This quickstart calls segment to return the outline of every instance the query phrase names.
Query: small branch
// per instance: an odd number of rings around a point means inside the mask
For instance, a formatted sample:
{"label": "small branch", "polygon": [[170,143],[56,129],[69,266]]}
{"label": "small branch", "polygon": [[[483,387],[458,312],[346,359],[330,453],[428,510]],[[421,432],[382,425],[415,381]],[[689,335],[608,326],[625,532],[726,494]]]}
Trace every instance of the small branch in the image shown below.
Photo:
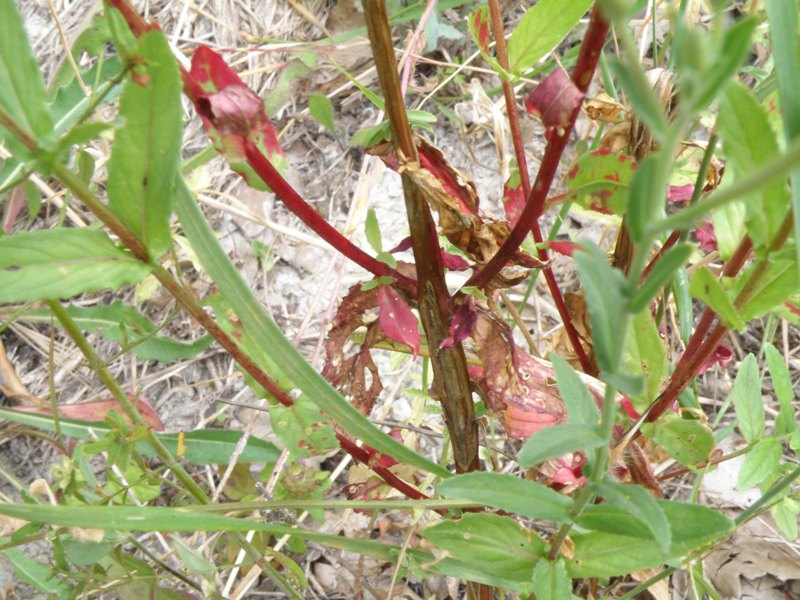
{"label": "small branch", "polygon": [[[579,111],[579,108],[573,112],[563,130],[554,131],[543,158],[534,184],[527,198],[526,203],[517,223],[504,243],[492,259],[477,273],[472,276],[466,285],[484,287],[496,276],[519,248],[543,211],[544,204],[548,194]],[[594,8],[591,19],[579,54],[572,78],[576,86],[583,92],[587,90],[600,56],[609,26],[600,13],[599,8]]]}
{"label": "small branch", "polygon": [[[657,420],[675,401],[696,375],[700,368],[713,353],[729,329],[720,322],[704,340],[705,335],[714,319],[715,314],[708,306],[702,315],[701,320],[679,362],[667,387],[651,406],[646,419],[649,423]],[[789,211],[767,252],[767,257],[759,260],[743,288],[734,301],[734,305],[738,311],[751,299],[769,267],[768,255],[779,250],[786,242],[793,228],[793,213]],[[746,236],[722,273],[726,276],[733,276],[739,272],[751,250],[752,242]]]}
{"label": "small branch", "polygon": [[[534,184],[531,188],[513,88],[508,81],[503,80],[503,87],[523,189],[526,196],[526,204],[512,232],[493,258],[479,271],[473,275],[465,285],[484,287],[494,278],[518,249],[530,231],[536,243],[541,245],[543,238],[538,222],[579,111],[575,109],[563,131],[554,131],[547,147]],[[592,13],[588,29],[582,45],[572,77],[574,83],[582,92],[586,92],[599,60],[609,26],[596,7]],[[545,266],[544,277],[574,351],[585,373],[594,374],[595,370],[582,345],[552,270]],[[509,69],[501,14],[496,0],[491,0],[489,5],[499,64],[505,69]],[[549,258],[543,246],[538,247],[538,258],[547,265]]]}
{"label": "small branch", "polygon": [[441,344],[449,334],[448,326],[451,319],[450,299],[444,278],[444,271],[436,228],[424,191],[417,183],[410,171],[419,169],[417,151],[406,113],[384,0],[365,0],[364,4],[371,47],[385,101],[386,113],[392,129],[394,144],[401,162],[406,168],[401,176],[418,281],[417,300],[421,320],[431,355],[435,387],[442,405],[451,440],[457,472],[467,472],[479,469],[478,448],[478,432],[464,350],[460,342],[449,348],[441,348]]}
{"label": "small branch", "polygon": [[283,203],[311,229],[341,254],[374,275],[392,277],[398,285],[406,291],[412,293],[416,292],[416,281],[398,272],[387,265],[377,260],[359,248],[337,230],[300,196],[256,146],[248,140],[245,144],[245,153],[248,163],[255,171],[273,190]]}

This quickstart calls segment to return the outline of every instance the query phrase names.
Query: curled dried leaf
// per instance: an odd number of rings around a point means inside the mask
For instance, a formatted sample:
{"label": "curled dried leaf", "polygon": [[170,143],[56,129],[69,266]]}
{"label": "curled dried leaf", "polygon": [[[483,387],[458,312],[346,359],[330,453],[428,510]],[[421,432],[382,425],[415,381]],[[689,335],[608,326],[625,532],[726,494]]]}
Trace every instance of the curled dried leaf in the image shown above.
{"label": "curled dried leaf", "polygon": [[609,124],[614,124],[621,123],[624,119],[625,107],[605,93],[601,93],[587,101],[584,107],[588,116],[593,120]]}
{"label": "curled dried leaf", "polygon": [[[385,338],[373,315],[378,305],[377,289],[362,290],[360,285],[354,285],[342,300],[333,321],[326,344],[326,359],[322,375],[360,410],[365,415],[369,415],[383,387],[378,370],[371,356],[370,348]],[[366,326],[366,332],[363,342],[353,354],[348,357],[345,353],[345,346],[353,332]]]}

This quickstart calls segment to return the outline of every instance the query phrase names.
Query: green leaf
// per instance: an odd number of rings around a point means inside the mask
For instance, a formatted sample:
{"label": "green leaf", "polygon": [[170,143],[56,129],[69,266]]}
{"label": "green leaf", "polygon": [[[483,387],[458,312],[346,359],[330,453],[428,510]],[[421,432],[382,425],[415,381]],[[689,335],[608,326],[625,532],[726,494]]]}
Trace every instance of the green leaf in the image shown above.
{"label": "green leaf", "polygon": [[66,556],[70,563],[76,566],[86,566],[91,565],[97,562],[105,556],[116,546],[117,542],[113,541],[104,541],[99,543],[89,542],[82,542],[72,538],[67,538],[62,541],[62,545]]}
{"label": "green leaf", "polygon": [[565,454],[579,450],[587,450],[602,446],[606,443],[596,426],[585,424],[564,424],[545,428],[533,433],[524,444],[518,455],[518,462],[522,468],[528,468],[549,459],[561,456]]}
{"label": "green leaf", "polygon": [[649,226],[664,216],[665,191],[668,183],[665,172],[661,167],[662,157],[659,153],[651,154],[638,165],[632,180],[626,210],[629,229],[632,241],[636,243],[644,243]]}
{"label": "green leaf", "polygon": [[590,484],[593,490],[608,502],[619,506],[644,525],[650,531],[651,537],[660,548],[663,553],[667,553],[671,543],[671,533],[670,526],[661,507],[649,491],[639,485],[623,484],[619,483],[609,478]]}
{"label": "green leaf", "polygon": [[626,207],[626,200],[636,164],[630,155],[612,153],[606,150],[600,150],[587,153],[580,157],[570,169],[567,174],[568,191],[557,200],[565,202],[575,202],[585,209],[609,211],[622,216]]}
{"label": "green leaf", "polygon": [[774,437],[770,436],[759,440],[747,454],[738,476],[736,489],[743,490],[756,486],[777,474],[782,454],[782,444]]}
{"label": "green leaf", "polygon": [[765,347],[765,353],[768,369],[780,408],[775,421],[775,434],[780,437],[794,432],[797,427],[795,412],[792,402],[794,397],[794,391],[790,373],[783,356],[772,344],[767,343]]}
{"label": "green leaf", "polygon": [[109,207],[137,236],[146,246],[151,257],[157,258],[171,246],[171,237],[169,225],[175,178],[178,173],[182,135],[181,81],[178,67],[166,38],[162,32],[154,29],[142,36],[137,52],[144,64],[134,67],[134,76],[126,83],[120,105],[120,114],[123,124],[116,132],[108,169],[108,187]]}
{"label": "green leaf", "polygon": [[[743,175],[751,172],[753,168],[769,162],[779,155],[779,148],[765,111],[750,91],[743,85],[737,82],[730,82],[720,101],[718,122],[723,141],[724,151],[734,167],[736,174]],[[786,215],[790,199],[785,181],[779,179],[765,185],[758,191],[745,199],[744,204],[746,211],[746,230],[757,249],[766,247],[772,242]]]}
{"label": "green leaf", "polygon": [[514,581],[529,581],[536,561],[544,555],[545,549],[544,543],[535,532],[523,528],[510,517],[486,513],[467,513],[459,520],[445,521],[426,529],[421,533],[426,539],[455,559],[476,569],[485,571],[489,574]]}
{"label": "green leaf", "polygon": [[[768,0],[767,7],[772,56],[777,74],[781,113],[786,141],[791,142],[800,136],[800,91],[796,83],[800,78],[800,35],[798,35],[798,20],[799,12],[796,3]],[[795,168],[791,173],[792,208],[793,212],[795,241],[800,240],[800,168]],[[795,243],[795,263],[800,270],[800,243]]]}
{"label": "green leaf", "polygon": [[643,412],[655,398],[660,390],[663,380],[667,373],[667,351],[664,341],[661,337],[653,315],[648,308],[633,316],[624,345],[624,356],[625,374],[642,375],[645,384],[639,392],[630,393],[626,392],[637,411]]}
{"label": "green leaf", "polygon": [[336,136],[334,120],[334,109],[330,100],[325,94],[318,92],[313,92],[309,98],[309,110],[312,116],[333,135]]}
{"label": "green leaf", "polygon": [[595,399],[572,366],[557,354],[552,354],[550,358],[556,375],[559,394],[566,405],[570,424],[581,424],[594,425],[598,423],[600,416]]}
{"label": "green leaf", "polygon": [[[184,433],[183,438],[184,451],[181,458],[199,465],[227,464],[242,438],[242,432],[218,429],[202,429]],[[108,435],[113,431],[106,423],[86,422],[70,419],[60,418],[59,423],[63,435],[77,439],[86,440]],[[244,463],[272,463],[276,461],[280,453],[273,443],[250,436],[239,460]],[[0,418],[49,431],[56,431],[52,416],[18,411],[0,406]],[[178,453],[180,435],[176,433],[172,434],[154,433],[174,456]],[[136,447],[137,451],[148,456],[155,456],[154,452],[147,442],[139,442]]]}
{"label": "green leaf", "polygon": [[511,35],[508,44],[509,71],[517,73],[532,66],[563,41],[592,4],[592,0],[575,0],[565,3],[560,0],[541,0],[532,7],[528,9]]}
{"label": "green leaf", "polygon": [[266,114],[271,117],[275,115],[281,108],[285,104],[289,101],[293,88],[299,80],[310,75],[312,68],[300,59],[296,58],[289,61],[287,65],[282,68],[273,87],[264,99],[264,105]]}
{"label": "green leaf", "polygon": [[761,394],[761,379],[755,357],[750,353],[740,364],[734,383],[732,391],[738,427],[746,441],[751,444],[760,440],[764,436],[765,422],[765,410]]}
{"label": "green leaf", "polygon": [[[88,332],[99,332],[107,340],[129,347],[131,352],[143,360],[154,360],[164,363],[169,363],[179,359],[190,359],[195,357],[214,341],[209,334],[193,342],[182,342],[157,333],[157,326],[133,307],[127,305],[119,300],[108,306],[82,307],[71,305],[65,308],[81,329]],[[21,321],[36,323],[51,323],[52,313],[47,309],[27,311],[19,314],[16,318]]]}
{"label": "green leaf", "polygon": [[642,433],[660,446],[674,459],[685,466],[692,467],[707,460],[715,446],[715,442],[711,429],[697,420],[685,419],[673,414],[663,416],[657,423],[649,423],[642,426]]}
{"label": "green leaf", "polygon": [[796,501],[790,498],[784,498],[781,502],[771,508],[771,513],[777,525],[788,540],[793,541],[798,538],[798,514],[800,507]]}
{"label": "green leaf", "polygon": [[304,458],[311,456],[319,456],[337,449],[339,445],[333,430],[316,405],[304,396],[300,396],[291,407],[276,405],[270,407],[270,421],[274,431],[283,443],[285,447],[293,457]]}
{"label": "green leaf", "polygon": [[42,592],[47,593],[50,598],[54,597],[65,600],[71,597],[71,587],[60,579],[54,576],[53,568],[43,564],[29,557],[18,548],[9,548],[2,551],[14,566],[18,578]]}
{"label": "green leaf", "polygon": [[618,60],[610,60],[609,64],[612,71],[633,109],[651,131],[657,140],[664,140],[669,129],[669,124],[661,104],[651,84],[647,79],[640,65],[636,64],[624,63]]}
{"label": "green leaf", "polygon": [[183,180],[179,179],[177,184],[176,211],[188,238],[210,276],[235,311],[244,328],[261,352],[271,355],[280,371],[287,377],[323,411],[352,436],[403,463],[415,466],[444,478],[452,476],[449,471],[407,447],[379,429],[345,399],[315,370],[286,338],[255,296],[219,243]]}
{"label": "green leaf", "polygon": [[725,326],[734,329],[743,330],[745,326],[744,321],[735,307],[728,293],[722,286],[718,279],[706,268],[696,269],[690,281],[690,292],[692,296],[702,301],[717,313]]}
{"label": "green leaf", "polygon": [[694,249],[693,244],[679,243],[669,249],[660,257],[642,285],[636,292],[631,300],[630,307],[631,312],[637,313],[645,309],[660,290],[669,284],[678,269],[685,264]]}
{"label": "green leaf", "polygon": [[746,58],[751,46],[750,38],[758,22],[757,18],[743,18],[725,31],[721,46],[718,50],[711,50],[712,59],[708,60],[708,66],[698,78],[698,85],[691,99],[691,111],[703,110],[707,108],[729,80],[738,70]]}
{"label": "green leaf", "polygon": [[85,292],[117,287],[138,282],[150,271],[150,267],[134,258],[131,254],[116,247],[105,233],[93,230],[60,228],[30,232],[22,232],[0,239],[0,302],[26,302],[44,299],[66,298]]}
{"label": "green leaf", "polygon": [[[0,514],[32,522],[67,527],[94,528],[107,530],[128,531],[190,532],[205,531],[263,531],[278,536],[287,535],[318,542],[328,546],[391,561],[395,560],[399,550],[397,546],[324,533],[251,519],[235,518],[197,509],[159,507],[38,505],[1,503]],[[430,558],[428,554],[412,552],[415,554]]]}
{"label": "green leaf", "polygon": [[533,519],[538,519],[561,523],[571,522],[570,510],[573,502],[567,497],[541,484],[510,475],[491,472],[477,472],[453,476],[437,485],[437,492],[447,498],[465,500],[482,504]]}
{"label": "green leaf", "polygon": [[[711,211],[711,218],[721,258],[728,261],[738,247],[745,233],[746,208],[743,202],[737,201],[728,203],[717,209]],[[736,186],[726,175],[720,187]],[[737,177],[732,163],[730,167],[726,166],[726,171],[730,168],[734,179]]]}
{"label": "green leaf", "polygon": [[575,533],[570,537],[574,543],[574,555],[566,562],[568,574],[573,578],[606,577],[617,576],[661,565],[666,562],[680,561],[694,551],[720,540],[734,530],[734,523],[719,512],[697,505],[658,500],[658,504],[666,517],[672,533],[672,539],[668,553],[662,553],[657,545],[652,540],[601,532]]}
{"label": "green leaf", "polygon": [[533,589],[536,600],[571,600],[576,597],[572,594],[572,583],[567,573],[565,564],[563,559],[559,558],[557,561],[553,562],[544,559],[537,562],[532,575]]}
{"label": "green leaf", "polygon": [[[800,291],[800,273],[794,258],[794,248],[788,247],[779,252],[771,254],[768,259],[769,263],[766,271],[758,281],[749,298],[740,309],[741,318],[746,321],[761,317],[767,313],[776,309],[785,301]],[[755,263],[751,263],[737,279],[734,289],[736,293],[742,290],[757,267]]]}
{"label": "green leaf", "polygon": [[583,285],[590,318],[591,331],[597,363],[601,369],[610,373],[616,373],[620,362],[622,346],[620,338],[625,328],[624,314],[627,308],[626,281],[622,272],[609,266],[605,253],[595,245],[586,243],[582,247],[583,251],[574,253],[574,259]]}
{"label": "green leaf", "polygon": [[646,525],[629,513],[627,509],[615,504],[605,502],[600,504],[589,505],[584,510],[576,522],[578,526],[584,529],[651,540],[653,535]]}
{"label": "green leaf", "polygon": [[[38,141],[42,141],[52,133],[53,121],[47,103],[43,79],[27,38],[25,26],[16,8],[14,0],[0,0],[0,66],[0,106],[23,132]],[[12,151],[28,153],[21,144],[0,125],[0,133],[7,140]]]}
{"label": "green leaf", "polygon": [[374,209],[369,209],[365,223],[365,233],[367,240],[370,245],[377,253],[381,253],[383,251],[382,242],[382,238],[379,224]]}

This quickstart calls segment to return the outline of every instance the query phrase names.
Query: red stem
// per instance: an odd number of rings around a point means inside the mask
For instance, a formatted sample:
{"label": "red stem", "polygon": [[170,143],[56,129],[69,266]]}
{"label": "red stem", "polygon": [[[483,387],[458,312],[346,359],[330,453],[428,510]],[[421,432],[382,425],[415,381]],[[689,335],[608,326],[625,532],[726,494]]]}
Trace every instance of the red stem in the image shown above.
{"label": "red stem", "polygon": [[[521,180],[522,189],[526,198],[530,198],[531,186],[517,104],[513,87],[509,81],[504,78],[502,84],[514,149]],[[583,347],[578,333],[573,323],[559,286],[550,267],[544,267],[544,274],[546,283],[564,325],[567,335],[584,372],[593,374],[594,368]],[[508,70],[509,64],[502,17],[498,0],[488,0],[492,27],[498,61],[502,68]],[[534,241],[538,244],[543,241],[537,218],[531,226]],[[547,266],[549,259],[547,250],[541,246],[537,252],[541,262]]]}
{"label": "red stem", "polygon": [[392,277],[397,285],[413,295],[416,290],[416,281],[399,273],[384,263],[380,262],[356,246],[329,223],[295,191],[293,187],[284,179],[272,164],[252,142],[245,142],[245,153],[248,163],[260,177],[264,180],[287,207],[311,229],[340,253],[374,275]]}
{"label": "red stem", "polygon": [[[394,277],[399,285],[416,290],[416,282],[395,272],[386,265],[377,261],[356,247],[329,224],[297,194],[266,158],[255,147],[248,143],[246,149],[249,161],[254,170],[273,187],[279,197],[296,213],[290,202],[296,207],[301,207],[311,224],[298,214],[315,232],[319,233],[318,228],[326,230],[326,234],[319,234],[346,256],[373,273]],[[250,375],[282,404],[290,407],[294,400],[266,373],[251,360],[219,327],[202,309],[196,310],[182,302],[185,309],[189,310]],[[411,499],[427,499],[426,495],[404,481],[388,469],[375,463],[376,456],[358,445],[350,438],[338,432],[336,436],[342,448],[357,461],[363,463],[388,484]],[[132,32],[138,37],[156,25],[147,24],[127,0],[107,0],[111,5],[120,10]],[[185,85],[188,98],[194,102],[198,97],[190,85]],[[131,237],[117,227],[110,227],[123,240]],[[184,295],[176,284],[169,289],[181,299]],[[141,251],[136,254],[142,260],[148,261],[147,252]],[[337,245],[330,241],[339,238],[347,242]],[[140,245],[135,237],[131,248],[136,250]],[[188,80],[186,70],[180,68],[186,84]]]}
{"label": "red stem", "polygon": [[[508,262],[530,232],[538,246],[538,258],[547,265],[549,258],[546,249],[542,246],[543,238],[538,221],[580,109],[574,111],[563,130],[553,130],[532,189],[530,184],[513,90],[508,82],[504,81],[503,86],[515,150],[523,187],[527,200],[517,223],[504,243],[492,259],[479,271],[470,278],[466,285],[485,287]],[[609,26],[600,13],[599,8],[594,8],[572,77],[576,86],[585,93],[596,69]],[[547,266],[544,270],[545,280],[577,357],[586,373],[593,373],[595,369],[582,346],[579,335],[573,324],[554,274]],[[489,5],[499,63],[505,68],[509,68],[500,13],[496,0],[491,0]]]}

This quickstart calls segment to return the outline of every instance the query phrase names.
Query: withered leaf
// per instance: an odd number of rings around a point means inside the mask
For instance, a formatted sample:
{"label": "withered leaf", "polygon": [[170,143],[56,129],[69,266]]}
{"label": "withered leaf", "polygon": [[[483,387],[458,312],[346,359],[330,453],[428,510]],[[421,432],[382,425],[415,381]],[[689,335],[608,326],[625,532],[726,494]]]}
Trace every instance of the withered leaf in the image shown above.
{"label": "withered leaf", "polygon": [[[370,311],[374,311],[378,306],[377,289],[362,290],[360,285],[354,285],[342,300],[333,321],[326,344],[326,361],[321,374],[346,397],[365,415],[369,415],[383,388],[378,369],[371,356],[370,347],[385,339],[382,331],[375,320],[368,324],[364,320]],[[363,343],[350,357],[346,356],[344,348],[350,336],[358,329],[366,325],[366,334]]]}

